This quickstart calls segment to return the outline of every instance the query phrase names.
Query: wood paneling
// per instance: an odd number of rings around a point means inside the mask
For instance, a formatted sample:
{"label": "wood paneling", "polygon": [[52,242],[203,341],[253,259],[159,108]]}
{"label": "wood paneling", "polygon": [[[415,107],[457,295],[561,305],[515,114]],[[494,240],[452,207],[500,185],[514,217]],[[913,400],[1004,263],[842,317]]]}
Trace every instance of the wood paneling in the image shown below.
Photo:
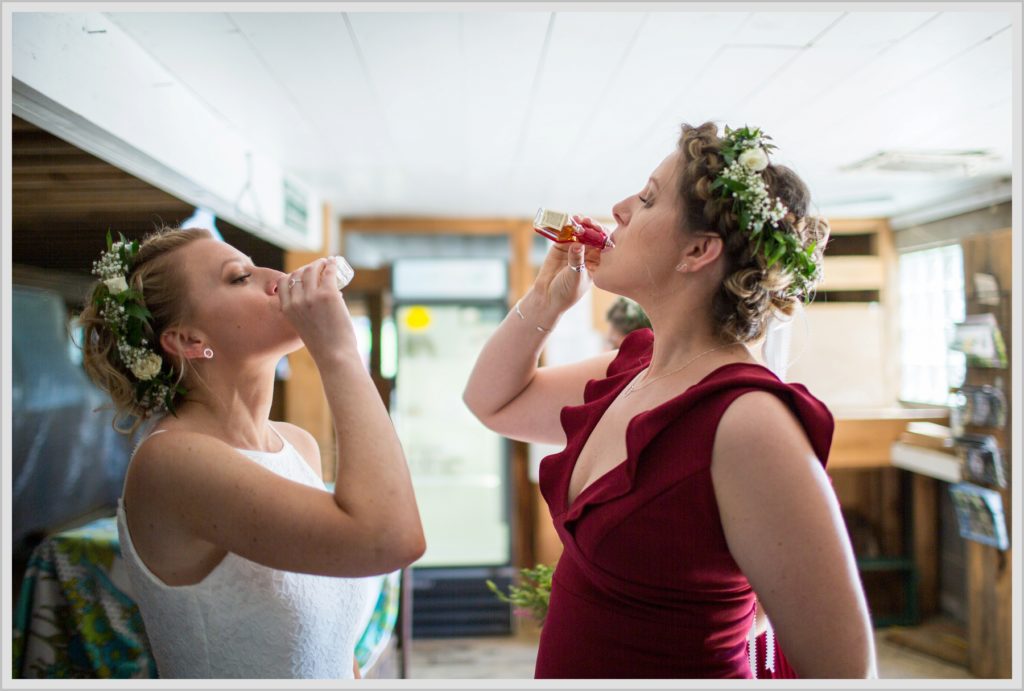
{"label": "wood paneling", "polygon": [[823,281],[818,288],[823,291],[848,290],[877,290],[881,289],[885,281],[884,267],[880,256],[849,256],[825,257],[823,271]]}
{"label": "wood paneling", "polygon": [[[109,228],[113,234],[122,233],[130,239],[141,239],[145,234],[165,225],[176,226],[193,214],[193,206],[135,177],[16,116],[12,116],[12,214],[11,259],[16,264],[89,277],[92,264],[103,247],[105,233]],[[260,265],[281,269],[283,253],[280,249],[218,218],[217,226],[226,241],[252,257]]]}
{"label": "wood paneling", "polygon": [[[992,547],[969,541],[967,547],[968,662],[970,671],[977,676],[985,678],[1010,678],[1012,671],[1012,550],[1001,552]],[[965,286],[968,314],[993,313],[999,323],[1008,353],[1012,353],[1012,312],[1011,308],[1012,262],[1012,234],[1010,228],[1000,231],[972,237],[963,241]],[[969,367],[966,383],[976,385],[987,384],[999,386],[1008,399],[1007,425],[1000,429],[967,428],[969,432],[979,432],[994,435],[1007,461],[1012,457],[1011,421],[1015,402],[1011,398],[1012,372],[1010,368],[996,369]],[[975,297],[973,277],[977,272],[995,275],[1000,287],[1000,301],[998,305],[981,304]],[[1012,506],[1010,489],[1000,489],[1008,531],[1012,526]]]}
{"label": "wood paneling", "polygon": [[919,604],[921,616],[926,618],[938,612],[939,608],[938,558],[939,552],[939,510],[938,501],[939,481],[914,472],[911,482],[912,486],[913,551],[919,574]]}
{"label": "wood paneling", "polygon": [[[285,420],[306,430],[316,439],[320,451],[322,472],[325,482],[335,481],[337,455],[334,424],[318,368],[308,350],[304,347],[288,356],[290,376],[284,383],[284,406]],[[289,273],[324,256],[325,249],[330,246],[329,235],[332,231],[331,212],[325,203],[323,210],[323,228],[320,248],[314,251],[287,251],[284,257],[284,272]]]}
{"label": "wood paneling", "polygon": [[[537,522],[538,498],[529,477],[529,447],[525,442],[511,441],[510,453],[513,514],[510,519],[512,534],[512,563],[521,567],[533,567],[537,562]],[[534,236],[531,220],[519,219],[509,235],[510,246],[509,299],[510,305],[520,299],[529,289],[535,277],[530,260],[530,253]],[[546,511],[546,504],[541,500],[539,508]]]}
{"label": "wood paneling", "polygon": [[805,309],[805,320],[798,319],[793,329],[788,380],[802,383],[833,408],[890,406],[897,401],[899,376],[897,263],[891,230],[885,219],[835,219],[830,221],[833,237],[825,247],[823,279],[816,297]]}
{"label": "wood paneling", "polygon": [[829,219],[830,231],[830,235],[863,234],[873,234],[881,232],[888,228],[888,223],[886,219],[880,218],[864,218],[862,219]]}
{"label": "wood paneling", "polygon": [[891,445],[900,438],[910,420],[940,423],[946,423],[949,417],[936,411],[917,414],[910,412],[905,416],[883,417],[858,419],[842,418],[836,420],[835,429],[828,464],[828,469],[873,468],[885,468],[891,466]]}
{"label": "wood paneling", "polygon": [[608,328],[608,322],[606,318],[607,313],[619,296],[613,293],[592,286],[591,291],[592,317],[592,324],[595,331],[602,334],[606,332]]}

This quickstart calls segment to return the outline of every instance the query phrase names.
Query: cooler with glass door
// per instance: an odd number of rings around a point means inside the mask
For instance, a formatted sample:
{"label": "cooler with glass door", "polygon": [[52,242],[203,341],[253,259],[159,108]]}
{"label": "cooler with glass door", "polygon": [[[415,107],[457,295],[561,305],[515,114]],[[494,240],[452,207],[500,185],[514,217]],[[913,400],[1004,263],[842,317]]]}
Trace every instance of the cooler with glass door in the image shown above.
{"label": "cooler with glass door", "polygon": [[397,368],[390,410],[408,460],[427,542],[426,554],[413,565],[412,627],[414,637],[466,636],[510,633],[511,627],[510,606],[497,600],[485,585],[488,578],[506,590],[512,578],[510,519],[511,494],[508,440],[485,428],[462,402],[462,393],[480,350],[507,313],[507,265],[501,259],[404,259],[395,261],[392,272],[393,315],[397,337]]}

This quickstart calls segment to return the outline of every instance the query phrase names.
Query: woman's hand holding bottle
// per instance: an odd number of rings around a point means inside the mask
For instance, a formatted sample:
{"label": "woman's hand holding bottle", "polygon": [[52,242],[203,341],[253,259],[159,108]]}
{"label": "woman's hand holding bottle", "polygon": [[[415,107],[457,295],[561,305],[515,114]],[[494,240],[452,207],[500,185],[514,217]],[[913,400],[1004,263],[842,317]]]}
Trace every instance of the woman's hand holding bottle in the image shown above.
{"label": "woman's hand holding bottle", "polygon": [[294,327],[315,360],[337,356],[347,357],[358,353],[356,334],[351,317],[340,291],[335,257],[328,257],[319,259],[279,279],[277,286],[282,311]]}
{"label": "woman's hand holding bottle", "polygon": [[[581,298],[591,285],[590,272],[600,264],[601,250],[575,242],[570,244],[553,243],[530,290],[523,299],[524,309],[528,307],[531,314],[536,315],[535,319],[543,323],[552,323]],[[588,217],[573,216],[579,224],[608,233],[601,226]]]}

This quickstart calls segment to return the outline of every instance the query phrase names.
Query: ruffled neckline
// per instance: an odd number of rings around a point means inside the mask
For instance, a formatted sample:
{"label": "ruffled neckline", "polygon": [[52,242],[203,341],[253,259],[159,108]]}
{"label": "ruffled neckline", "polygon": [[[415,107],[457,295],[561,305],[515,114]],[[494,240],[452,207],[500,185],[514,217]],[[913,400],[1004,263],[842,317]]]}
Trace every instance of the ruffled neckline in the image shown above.
{"label": "ruffled neckline", "polygon": [[[608,368],[608,377],[598,380],[590,380],[584,389],[584,404],[562,408],[560,419],[568,443],[563,450],[544,459],[540,469],[541,490],[556,522],[566,524],[575,520],[589,507],[611,501],[628,493],[633,487],[637,466],[641,453],[657,434],[704,395],[720,389],[723,373],[734,372],[728,379],[728,386],[753,386],[784,391],[799,408],[812,401],[828,418],[832,417],[825,406],[808,394],[802,385],[782,382],[767,368],[759,364],[744,362],[727,363],[712,370],[690,387],[653,408],[634,415],[626,425],[626,457],[587,486],[570,503],[568,499],[569,486],[580,452],[609,406],[639,371],[650,362],[653,333],[647,329],[631,334],[622,342],[619,355]],[[814,449],[822,461],[827,458],[828,447],[809,434]]]}
{"label": "ruffled neckline", "polygon": [[651,409],[639,412],[630,419],[626,426],[626,457],[583,489],[570,504],[568,497],[569,486],[574,468],[584,445],[607,409],[642,367],[625,371],[613,377],[602,380],[593,380],[586,385],[594,390],[595,398],[579,406],[569,406],[562,409],[561,420],[564,430],[575,429],[574,439],[560,454],[559,461],[569,464],[558,481],[558,512],[553,515],[564,514],[566,522],[577,518],[586,506],[610,501],[627,493],[631,489],[640,453],[657,433],[686,407],[687,400],[695,397],[707,389],[712,380],[724,371],[736,368],[766,369],[758,364],[737,362],[719,366],[682,392]]}

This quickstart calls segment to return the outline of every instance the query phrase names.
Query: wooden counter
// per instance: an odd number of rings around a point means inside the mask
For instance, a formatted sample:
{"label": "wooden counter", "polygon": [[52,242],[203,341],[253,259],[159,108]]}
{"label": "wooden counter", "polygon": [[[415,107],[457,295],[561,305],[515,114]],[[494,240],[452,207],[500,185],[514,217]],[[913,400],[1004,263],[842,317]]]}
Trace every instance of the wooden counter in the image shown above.
{"label": "wooden counter", "polygon": [[828,462],[828,470],[882,468],[891,466],[891,447],[905,430],[909,421],[924,421],[944,424],[948,422],[948,410],[944,408],[904,408],[895,406],[883,408],[832,410],[836,424]]}

